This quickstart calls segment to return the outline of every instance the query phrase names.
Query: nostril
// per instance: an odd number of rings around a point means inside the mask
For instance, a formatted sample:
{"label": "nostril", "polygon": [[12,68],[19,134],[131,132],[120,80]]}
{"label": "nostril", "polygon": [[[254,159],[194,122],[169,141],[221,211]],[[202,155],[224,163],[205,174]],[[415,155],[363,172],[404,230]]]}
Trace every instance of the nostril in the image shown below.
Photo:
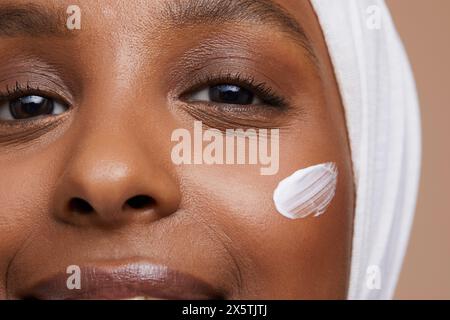
{"label": "nostril", "polygon": [[94,208],[86,201],[80,198],[75,198],[71,199],[68,205],[70,211],[75,212],[81,214],[89,214],[93,212],[94,212]]}
{"label": "nostril", "polygon": [[139,195],[131,198],[126,201],[125,206],[125,207],[129,207],[135,209],[147,209],[153,206],[155,202],[154,199],[148,196],[143,195]]}

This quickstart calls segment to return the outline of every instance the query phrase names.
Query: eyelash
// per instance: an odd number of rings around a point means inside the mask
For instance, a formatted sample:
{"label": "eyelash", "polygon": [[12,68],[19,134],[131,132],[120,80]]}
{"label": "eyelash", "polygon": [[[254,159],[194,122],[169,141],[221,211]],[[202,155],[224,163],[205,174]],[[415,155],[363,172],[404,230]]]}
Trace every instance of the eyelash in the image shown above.
{"label": "eyelash", "polygon": [[229,84],[243,87],[245,89],[254,92],[267,106],[284,109],[288,107],[288,103],[286,99],[275,93],[273,89],[264,82],[258,82],[254,77],[245,75],[241,73],[227,73],[223,74],[201,76],[195,79],[191,89],[186,93],[181,96],[187,96],[201,89],[222,84]]}
{"label": "eyelash", "polygon": [[[284,109],[288,107],[288,103],[285,98],[282,97],[277,94],[264,82],[257,82],[254,77],[244,75],[241,73],[227,73],[223,74],[213,75],[209,74],[205,76],[196,78],[192,87],[188,92],[182,95],[183,97],[203,88],[223,84],[230,84],[240,86],[247,90],[254,92],[265,104],[272,107]],[[8,100],[16,99],[23,96],[37,94],[53,99],[52,96],[44,92],[37,86],[32,86],[28,81],[24,86],[17,81],[14,86],[11,88],[7,86],[5,90],[0,92],[0,102]]]}
{"label": "eyelash", "polygon": [[33,86],[28,82],[24,85],[23,85],[18,82],[17,81],[11,89],[8,85],[4,90],[5,91],[0,91],[0,101],[12,100],[15,99],[19,98],[23,96],[32,95],[40,95],[44,96],[48,98],[54,98],[49,95],[39,88],[39,86]]}

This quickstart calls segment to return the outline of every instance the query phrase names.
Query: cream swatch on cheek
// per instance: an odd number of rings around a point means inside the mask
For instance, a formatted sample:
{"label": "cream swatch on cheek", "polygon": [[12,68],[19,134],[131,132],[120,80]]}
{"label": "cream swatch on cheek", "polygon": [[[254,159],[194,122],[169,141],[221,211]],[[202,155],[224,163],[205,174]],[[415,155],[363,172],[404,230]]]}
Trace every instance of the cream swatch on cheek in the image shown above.
{"label": "cream swatch on cheek", "polygon": [[335,163],[325,163],[299,170],[279,183],[273,194],[273,198],[276,208],[280,214],[290,219],[295,219],[304,218],[311,215],[318,216],[325,212],[335,195],[337,182],[338,172],[337,167]]}

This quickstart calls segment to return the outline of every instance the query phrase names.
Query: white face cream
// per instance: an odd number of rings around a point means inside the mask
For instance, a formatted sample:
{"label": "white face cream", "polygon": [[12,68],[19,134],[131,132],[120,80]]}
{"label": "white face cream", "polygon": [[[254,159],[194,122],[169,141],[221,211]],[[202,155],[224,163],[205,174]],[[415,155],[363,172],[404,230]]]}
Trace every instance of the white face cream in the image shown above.
{"label": "white face cream", "polygon": [[293,219],[304,218],[312,214],[316,217],[324,213],[335,195],[337,182],[338,171],[335,163],[326,163],[300,170],[280,182],[273,195],[275,206],[279,213],[288,218]]}

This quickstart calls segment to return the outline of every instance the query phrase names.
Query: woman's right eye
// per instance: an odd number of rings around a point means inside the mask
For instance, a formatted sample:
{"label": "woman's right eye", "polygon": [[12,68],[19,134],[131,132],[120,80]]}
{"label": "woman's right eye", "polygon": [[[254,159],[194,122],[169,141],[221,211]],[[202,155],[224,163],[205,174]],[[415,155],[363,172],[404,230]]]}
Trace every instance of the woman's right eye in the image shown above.
{"label": "woman's right eye", "polygon": [[63,113],[68,110],[68,106],[51,98],[37,95],[29,95],[0,102],[0,120],[21,120],[30,119],[43,116],[58,115]]}

